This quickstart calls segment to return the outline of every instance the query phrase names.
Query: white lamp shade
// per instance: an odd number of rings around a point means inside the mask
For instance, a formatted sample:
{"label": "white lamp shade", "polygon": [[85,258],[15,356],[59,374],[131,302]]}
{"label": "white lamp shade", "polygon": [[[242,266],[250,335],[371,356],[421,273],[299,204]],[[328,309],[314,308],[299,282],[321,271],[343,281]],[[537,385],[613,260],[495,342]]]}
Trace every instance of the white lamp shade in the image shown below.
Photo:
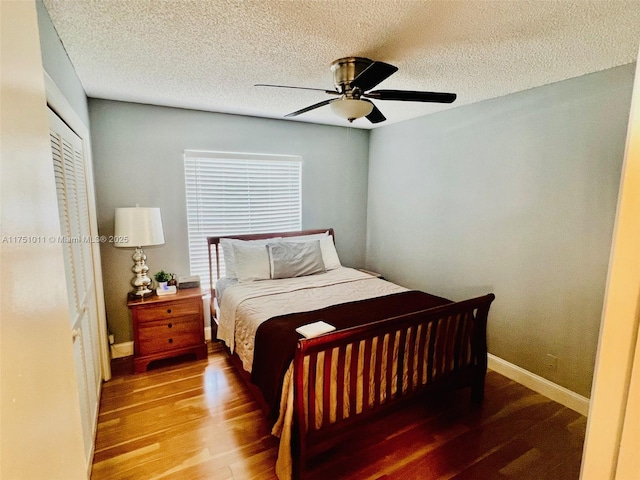
{"label": "white lamp shade", "polygon": [[132,207],[117,208],[115,212],[115,220],[114,245],[117,247],[127,247],[131,248],[155,245],[164,244],[164,239],[160,209],[156,208]]}
{"label": "white lamp shade", "polygon": [[373,104],[367,101],[361,100],[344,98],[329,104],[334,113],[343,118],[350,120],[356,119],[370,114],[373,109]]}

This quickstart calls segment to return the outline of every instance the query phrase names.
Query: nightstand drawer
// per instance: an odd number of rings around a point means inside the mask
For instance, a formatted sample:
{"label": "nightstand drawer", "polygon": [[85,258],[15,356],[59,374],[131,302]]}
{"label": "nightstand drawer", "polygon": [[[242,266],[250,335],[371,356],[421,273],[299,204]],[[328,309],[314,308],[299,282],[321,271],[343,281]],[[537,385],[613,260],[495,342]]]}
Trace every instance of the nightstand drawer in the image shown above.
{"label": "nightstand drawer", "polygon": [[137,355],[145,355],[158,352],[197,345],[202,335],[201,329],[202,324],[197,317],[182,317],[184,318],[166,319],[158,321],[148,322],[140,326],[138,333],[139,343],[139,352],[136,352]]}
{"label": "nightstand drawer", "polygon": [[156,305],[143,308],[139,308],[136,312],[136,317],[139,322],[143,322],[154,321],[160,319],[168,319],[180,317],[187,315],[200,313],[200,307],[198,302],[190,301],[184,301],[182,302],[174,302],[163,305]]}

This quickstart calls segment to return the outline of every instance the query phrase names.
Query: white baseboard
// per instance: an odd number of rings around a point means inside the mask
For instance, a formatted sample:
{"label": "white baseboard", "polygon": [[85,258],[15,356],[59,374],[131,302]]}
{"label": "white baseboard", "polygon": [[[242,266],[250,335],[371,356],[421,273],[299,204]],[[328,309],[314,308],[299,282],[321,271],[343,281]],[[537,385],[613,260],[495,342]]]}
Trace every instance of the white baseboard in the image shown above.
{"label": "white baseboard", "polygon": [[120,358],[133,355],[134,351],[134,341],[124,342],[125,343],[114,344],[110,346],[111,354],[112,359]]}
{"label": "white baseboard", "polygon": [[492,354],[488,354],[488,368],[537,392],[587,417],[589,407],[589,399],[526,370],[516,365],[510,363]]}

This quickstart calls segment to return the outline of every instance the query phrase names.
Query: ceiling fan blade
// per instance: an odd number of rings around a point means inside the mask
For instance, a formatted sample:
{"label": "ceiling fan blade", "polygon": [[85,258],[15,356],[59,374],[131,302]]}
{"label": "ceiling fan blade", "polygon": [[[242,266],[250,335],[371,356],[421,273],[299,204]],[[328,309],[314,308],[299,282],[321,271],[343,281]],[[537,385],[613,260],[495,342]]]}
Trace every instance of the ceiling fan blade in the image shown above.
{"label": "ceiling fan blade", "polygon": [[339,100],[339,98],[334,98],[336,99],[331,99],[323,101],[302,109],[291,113],[284,116],[287,117],[292,117],[297,116],[301,114],[329,104],[335,101]]}
{"label": "ceiling fan blade", "polygon": [[253,86],[260,87],[272,87],[279,88],[298,89],[316,91],[320,91],[329,94],[340,95],[340,93],[334,90],[329,90],[314,88],[303,87],[293,86],[278,85],[266,84],[256,84]]}
{"label": "ceiling fan blade", "polygon": [[418,102],[451,103],[456,99],[457,95],[453,93],[430,92],[418,91],[394,90],[377,90],[375,91],[368,92],[362,96],[379,100],[411,101]]}
{"label": "ceiling fan blade", "polygon": [[382,122],[386,120],[386,118],[376,106],[372,102],[368,100],[363,100],[372,104],[373,106],[373,110],[365,117],[372,123],[378,123]]}
{"label": "ceiling fan blade", "polygon": [[350,88],[358,88],[364,92],[374,87],[390,76],[398,70],[398,67],[382,62],[374,61],[359,74],[350,84]]}

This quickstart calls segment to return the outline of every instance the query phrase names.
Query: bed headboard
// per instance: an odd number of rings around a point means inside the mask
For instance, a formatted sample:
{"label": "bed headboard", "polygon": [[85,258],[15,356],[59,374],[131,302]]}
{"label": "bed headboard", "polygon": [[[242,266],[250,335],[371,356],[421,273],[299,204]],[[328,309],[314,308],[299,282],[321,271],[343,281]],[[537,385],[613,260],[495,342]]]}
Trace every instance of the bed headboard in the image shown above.
{"label": "bed headboard", "polygon": [[[248,241],[249,240],[258,240],[276,237],[289,237],[296,236],[320,234],[328,231],[330,235],[334,236],[335,243],[335,236],[332,228],[325,229],[319,229],[296,231],[253,234],[235,235],[213,236],[207,237],[209,261],[210,285],[211,283],[212,299],[214,290],[213,283],[213,279],[220,279],[220,249],[220,238],[228,238]],[[215,277],[213,276],[213,266],[215,258]]]}

